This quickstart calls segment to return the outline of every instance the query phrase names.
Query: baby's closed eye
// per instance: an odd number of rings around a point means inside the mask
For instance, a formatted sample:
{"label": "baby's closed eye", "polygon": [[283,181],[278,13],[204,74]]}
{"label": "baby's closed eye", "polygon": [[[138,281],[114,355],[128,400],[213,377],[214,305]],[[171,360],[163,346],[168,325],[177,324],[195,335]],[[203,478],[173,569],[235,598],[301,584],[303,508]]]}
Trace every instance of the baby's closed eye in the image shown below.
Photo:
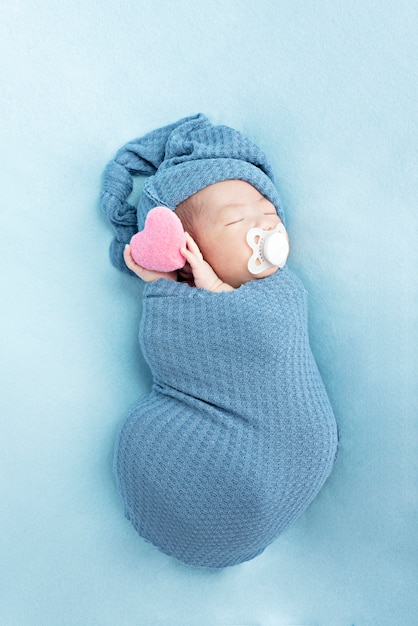
{"label": "baby's closed eye", "polygon": [[233,219],[233,220],[226,223],[225,226],[228,226],[239,223],[245,220],[244,219],[242,216],[241,218],[239,218]]}

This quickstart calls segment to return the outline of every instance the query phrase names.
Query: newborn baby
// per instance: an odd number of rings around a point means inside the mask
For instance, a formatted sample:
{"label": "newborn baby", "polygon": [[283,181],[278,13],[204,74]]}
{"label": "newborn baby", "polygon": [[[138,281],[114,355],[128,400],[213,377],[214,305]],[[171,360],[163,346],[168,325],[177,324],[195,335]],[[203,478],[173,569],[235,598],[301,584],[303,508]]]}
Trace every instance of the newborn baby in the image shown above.
{"label": "newborn baby", "polygon": [[[336,423],[308,342],[305,292],[299,280],[284,265],[288,250],[283,211],[265,155],[255,145],[232,128],[211,125],[205,116],[198,115],[158,130],[123,147],[104,174],[103,208],[117,230],[111,253],[113,262],[121,269],[128,269],[145,281],[143,311],[140,328],[140,344],[153,376],[153,388],[131,411],[118,436],[115,455],[115,473],[127,516],[141,536],[188,565],[220,568],[255,558],[310,504],[332,470],[337,448]],[[188,262],[179,275],[146,271],[133,261],[127,241],[142,226],[148,211],[159,203],[176,211],[187,231],[187,247],[181,251]],[[281,263],[266,260],[258,249],[259,239],[280,231]],[[132,188],[131,173],[149,173],[137,210],[125,201]]]}
{"label": "newborn baby", "polygon": [[[268,262],[261,266],[262,260],[252,266],[253,255],[248,243],[248,234],[254,231],[255,241],[262,236],[277,230],[281,222],[274,205],[247,182],[238,180],[228,180],[213,184],[201,190],[179,205],[175,211],[187,231],[186,236],[187,247],[181,250],[188,263],[180,272],[180,277],[193,282],[195,286],[216,292],[230,291],[255,278],[265,278],[278,270],[278,266]],[[125,245],[124,258],[128,267],[141,278],[147,282],[163,278],[177,280],[177,274],[150,271],[136,264],[130,253],[130,245]],[[284,263],[288,253],[288,238],[283,227],[282,241],[278,241],[279,248],[284,248]]]}

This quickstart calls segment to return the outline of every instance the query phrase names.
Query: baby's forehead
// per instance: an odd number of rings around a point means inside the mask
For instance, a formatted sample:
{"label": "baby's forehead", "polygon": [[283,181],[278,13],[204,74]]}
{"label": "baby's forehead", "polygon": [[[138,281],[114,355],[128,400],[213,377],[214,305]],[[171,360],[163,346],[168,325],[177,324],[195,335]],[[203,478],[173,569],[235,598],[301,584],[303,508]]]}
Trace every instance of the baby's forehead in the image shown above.
{"label": "baby's forehead", "polygon": [[209,207],[224,210],[236,209],[245,206],[250,202],[254,202],[265,197],[251,184],[245,181],[237,180],[226,180],[207,186],[196,193],[193,197],[197,207],[203,209]]}
{"label": "baby's forehead", "polygon": [[201,227],[208,228],[233,221],[238,216],[244,216],[245,212],[259,208],[260,212],[265,212],[265,201],[268,200],[258,189],[246,181],[238,180],[227,180],[218,182],[203,188],[188,199],[187,203],[193,215],[193,222],[197,228]]}

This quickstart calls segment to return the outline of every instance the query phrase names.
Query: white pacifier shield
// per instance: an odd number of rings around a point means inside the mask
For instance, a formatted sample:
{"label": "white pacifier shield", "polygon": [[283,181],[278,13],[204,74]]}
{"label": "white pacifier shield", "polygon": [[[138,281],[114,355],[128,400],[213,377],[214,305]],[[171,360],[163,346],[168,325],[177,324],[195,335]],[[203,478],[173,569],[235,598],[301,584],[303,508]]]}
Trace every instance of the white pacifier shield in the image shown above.
{"label": "white pacifier shield", "polygon": [[256,275],[268,268],[274,266],[281,268],[285,266],[289,253],[289,245],[285,228],[281,222],[274,230],[268,231],[258,228],[253,228],[248,231],[246,240],[253,252],[248,264],[248,269],[252,274]]}

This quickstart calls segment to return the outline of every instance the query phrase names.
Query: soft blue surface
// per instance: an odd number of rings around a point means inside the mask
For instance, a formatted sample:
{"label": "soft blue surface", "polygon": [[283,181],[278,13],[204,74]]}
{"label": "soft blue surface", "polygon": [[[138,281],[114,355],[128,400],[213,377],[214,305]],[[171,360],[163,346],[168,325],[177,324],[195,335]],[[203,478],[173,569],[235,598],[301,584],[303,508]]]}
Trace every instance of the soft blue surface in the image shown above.
{"label": "soft blue surface", "polygon": [[[15,0],[0,7],[1,76],[2,320],[0,621],[3,626],[303,625],[310,626],[416,625],[418,612],[416,585],[418,571],[417,538],[417,258],[417,6],[415,0],[383,1],[181,1],[35,2]],[[230,124],[252,137],[271,157],[285,204],[292,243],[291,267],[301,275],[310,294],[312,344],[342,432],[341,455],[330,479],[307,513],[257,560],[217,573],[187,569],[140,540],[124,518],[110,467],[115,434],[128,409],[150,383],[136,340],[140,291],[136,282],[113,269],[106,259],[111,234],[97,207],[102,168],[126,140],[201,109],[215,122]]]}

